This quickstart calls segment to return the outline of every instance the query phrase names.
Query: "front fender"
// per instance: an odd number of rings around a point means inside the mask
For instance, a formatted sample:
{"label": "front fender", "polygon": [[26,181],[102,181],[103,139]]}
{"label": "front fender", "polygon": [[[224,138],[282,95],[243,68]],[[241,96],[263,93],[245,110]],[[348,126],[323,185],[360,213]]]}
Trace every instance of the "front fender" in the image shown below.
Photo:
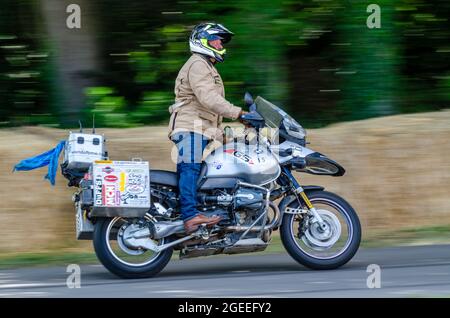
{"label": "front fender", "polygon": [[304,170],[301,171],[311,174],[318,175],[344,176],[346,170],[339,164],[335,161],[322,154],[318,152],[315,152],[310,154],[305,157],[306,164]]}

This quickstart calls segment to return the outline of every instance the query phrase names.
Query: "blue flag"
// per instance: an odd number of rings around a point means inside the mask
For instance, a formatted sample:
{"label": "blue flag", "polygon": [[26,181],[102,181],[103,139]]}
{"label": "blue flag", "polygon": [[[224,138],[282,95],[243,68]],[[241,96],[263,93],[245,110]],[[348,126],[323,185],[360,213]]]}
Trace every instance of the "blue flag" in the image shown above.
{"label": "blue flag", "polygon": [[13,172],[16,171],[27,171],[42,167],[48,165],[48,172],[44,178],[49,180],[52,185],[55,186],[55,180],[57,169],[59,156],[65,145],[65,141],[61,141],[56,147],[46,152],[36,156],[29,158],[23,160],[14,166]]}

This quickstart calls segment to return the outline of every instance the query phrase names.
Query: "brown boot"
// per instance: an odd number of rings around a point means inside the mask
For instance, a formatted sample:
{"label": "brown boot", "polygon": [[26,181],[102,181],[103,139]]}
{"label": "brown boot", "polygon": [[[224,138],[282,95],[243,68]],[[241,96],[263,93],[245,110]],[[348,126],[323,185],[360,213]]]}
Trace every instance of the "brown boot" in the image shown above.
{"label": "brown boot", "polygon": [[197,215],[197,216],[184,222],[184,228],[186,233],[189,234],[197,230],[200,225],[204,224],[209,227],[214,225],[221,221],[222,219],[220,216],[210,217],[200,214]]}

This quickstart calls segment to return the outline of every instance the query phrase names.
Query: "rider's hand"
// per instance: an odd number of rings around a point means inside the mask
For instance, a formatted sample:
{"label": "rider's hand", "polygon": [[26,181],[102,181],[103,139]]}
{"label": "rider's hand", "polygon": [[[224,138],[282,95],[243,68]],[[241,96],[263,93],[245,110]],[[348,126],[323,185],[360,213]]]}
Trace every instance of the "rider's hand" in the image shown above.
{"label": "rider's hand", "polygon": [[239,119],[239,122],[247,126],[245,122],[243,121],[242,116],[243,115],[247,114],[249,112],[242,110],[241,110],[239,114],[238,121]]}

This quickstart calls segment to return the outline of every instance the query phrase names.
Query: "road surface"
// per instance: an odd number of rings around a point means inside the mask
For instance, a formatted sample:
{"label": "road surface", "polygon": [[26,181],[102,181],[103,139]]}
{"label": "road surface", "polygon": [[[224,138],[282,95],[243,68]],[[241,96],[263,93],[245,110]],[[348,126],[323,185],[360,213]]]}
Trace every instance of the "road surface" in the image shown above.
{"label": "road surface", "polygon": [[[352,261],[338,270],[326,271],[312,271],[298,264],[286,254],[246,255],[225,256],[172,261],[157,277],[149,279],[125,280],[115,277],[100,265],[81,265],[81,275],[80,288],[68,288],[66,284],[67,276],[66,267],[32,268],[0,270],[0,297],[193,297],[384,297],[450,297],[450,245],[423,246],[361,249]],[[381,267],[380,280],[380,288],[367,288],[367,281],[372,272],[366,272],[369,264],[376,264]]]}

